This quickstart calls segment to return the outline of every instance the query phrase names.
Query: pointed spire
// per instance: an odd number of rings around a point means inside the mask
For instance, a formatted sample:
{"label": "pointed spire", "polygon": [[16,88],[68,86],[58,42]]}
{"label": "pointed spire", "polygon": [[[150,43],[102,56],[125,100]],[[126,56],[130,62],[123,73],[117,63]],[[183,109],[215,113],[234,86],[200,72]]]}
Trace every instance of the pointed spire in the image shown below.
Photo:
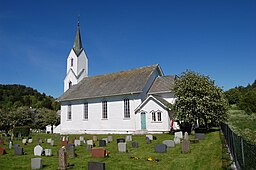
{"label": "pointed spire", "polygon": [[81,51],[83,49],[82,44],[80,32],[80,23],[79,18],[78,16],[78,21],[76,34],[74,43],[73,48],[76,54],[78,55]]}

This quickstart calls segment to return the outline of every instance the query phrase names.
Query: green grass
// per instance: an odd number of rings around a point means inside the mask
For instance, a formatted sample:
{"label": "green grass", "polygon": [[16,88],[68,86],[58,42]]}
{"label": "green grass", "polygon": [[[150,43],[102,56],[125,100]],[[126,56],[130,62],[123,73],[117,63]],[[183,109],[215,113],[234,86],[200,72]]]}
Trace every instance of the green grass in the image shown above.
{"label": "green grass", "polygon": [[245,111],[239,110],[229,110],[229,114],[228,123],[232,130],[236,133],[242,136],[248,141],[252,143],[256,143],[256,113],[247,114]]}
{"label": "green grass", "polygon": [[[206,139],[196,144],[190,144],[191,152],[187,154],[181,154],[181,145],[177,145],[173,148],[168,149],[166,153],[155,153],[154,149],[154,145],[161,143],[164,140],[171,139],[175,136],[168,134],[156,134],[157,140],[153,140],[151,144],[146,144],[145,135],[137,135],[133,136],[133,141],[139,142],[139,148],[131,148],[131,142],[127,143],[129,153],[119,153],[117,148],[116,139],[120,137],[125,137],[125,135],[111,135],[114,137],[114,141],[107,144],[106,150],[110,151],[110,157],[102,158],[92,158],[90,153],[86,151],[86,146],[77,146],[76,151],[77,157],[68,159],[68,163],[74,166],[69,169],[87,169],[89,160],[101,161],[106,163],[106,170],[113,170],[126,169],[128,170],[133,169],[146,170],[150,169],[161,170],[167,170],[171,169],[180,170],[209,170],[222,169],[222,148],[219,131],[207,133],[206,135]],[[0,169],[5,170],[13,169],[26,170],[31,168],[31,158],[34,158],[33,149],[36,146],[38,137],[43,138],[54,138],[55,135],[41,134],[33,134],[33,143],[23,146],[26,155],[18,156],[14,156],[14,149],[8,150],[8,144],[1,146],[6,148],[8,154],[4,155],[0,155]],[[58,159],[56,155],[57,151],[60,147],[60,142],[55,141],[56,147],[43,142],[42,147],[52,149],[54,155],[50,157],[41,156],[45,170],[51,170],[58,169]],[[146,160],[149,157],[160,159],[160,162],[151,162]],[[134,160],[130,158],[130,155],[141,158],[138,160]],[[82,135],[88,139],[92,139],[92,135]],[[107,135],[96,135],[100,138],[107,137]],[[81,135],[70,135],[70,138],[78,137]],[[14,144],[21,144],[21,141],[14,141]],[[61,136],[55,136],[59,140]],[[99,146],[97,142],[95,146]]]}

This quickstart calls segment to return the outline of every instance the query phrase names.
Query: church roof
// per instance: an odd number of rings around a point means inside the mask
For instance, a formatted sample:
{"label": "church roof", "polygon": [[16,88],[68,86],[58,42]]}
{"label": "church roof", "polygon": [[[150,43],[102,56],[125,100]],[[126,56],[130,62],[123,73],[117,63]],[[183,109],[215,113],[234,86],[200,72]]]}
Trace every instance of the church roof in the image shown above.
{"label": "church roof", "polygon": [[61,101],[66,101],[83,99],[87,99],[101,97],[114,96],[128,94],[133,94],[142,92],[146,84],[149,80],[154,71],[158,71],[158,74],[162,76],[163,74],[159,65],[154,65],[150,66],[142,67],[138,68],[109,74],[91,77],[86,77],[77,84],[73,86],[62,95],[58,100]]}
{"label": "church roof", "polygon": [[166,92],[173,92],[174,83],[175,79],[175,76],[160,76],[156,78],[148,93],[149,94],[154,94]]}
{"label": "church roof", "polygon": [[80,26],[79,22],[78,22],[76,34],[73,46],[74,52],[75,50],[76,55],[79,55],[83,48],[82,43],[80,32]]}

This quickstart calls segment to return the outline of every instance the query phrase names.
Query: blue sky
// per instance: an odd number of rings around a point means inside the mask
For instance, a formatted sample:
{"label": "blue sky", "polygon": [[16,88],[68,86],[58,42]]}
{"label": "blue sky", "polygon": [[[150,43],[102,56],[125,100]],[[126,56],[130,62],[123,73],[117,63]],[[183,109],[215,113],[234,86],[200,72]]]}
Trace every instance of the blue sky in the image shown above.
{"label": "blue sky", "polygon": [[12,0],[0,2],[0,84],[21,84],[31,87],[54,97],[59,97],[63,91],[63,82],[66,71],[66,60],[74,41],[77,23],[77,16],[80,15],[81,34],[84,47],[89,58],[89,76],[100,75],[159,63],[165,75],[180,74],[188,69],[210,76],[218,86],[226,90],[239,85],[245,86],[256,79],[256,1],[252,0],[239,1],[207,0],[198,1],[186,0],[95,0],[73,0],[62,0],[57,1],[47,0],[36,1],[32,0]]}

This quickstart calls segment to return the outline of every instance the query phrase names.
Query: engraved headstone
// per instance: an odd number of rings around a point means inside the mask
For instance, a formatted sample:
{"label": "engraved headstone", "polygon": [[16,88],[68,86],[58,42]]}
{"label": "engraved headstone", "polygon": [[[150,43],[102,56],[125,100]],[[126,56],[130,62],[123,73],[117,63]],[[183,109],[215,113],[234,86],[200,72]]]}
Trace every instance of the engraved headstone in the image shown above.
{"label": "engraved headstone", "polygon": [[93,140],[92,138],[93,142],[96,142],[98,140],[97,137],[98,136],[93,136]]}
{"label": "engraved headstone", "polygon": [[183,140],[182,145],[182,153],[189,153],[190,151],[190,141],[188,140]]}
{"label": "engraved headstone", "polygon": [[41,169],[43,167],[42,162],[42,158],[31,158],[31,169]]}
{"label": "engraved headstone", "polygon": [[75,141],[74,139],[74,145],[76,146],[80,146],[81,145],[81,141],[76,139]]}
{"label": "engraved headstone", "polygon": [[113,136],[108,136],[107,139],[108,137],[108,142],[112,142],[113,140]]}
{"label": "engraved headstone", "polygon": [[59,157],[59,169],[62,170],[66,170],[67,168],[68,163],[67,162],[67,153],[65,149],[63,148],[61,148],[58,153],[59,154],[58,159]]}
{"label": "engraved headstone", "polygon": [[173,140],[164,140],[163,143],[164,144],[168,147],[175,147],[175,144]]}
{"label": "engraved headstone", "polygon": [[80,136],[79,139],[82,143],[85,139],[84,138],[84,137],[85,136]]}
{"label": "engraved headstone", "polygon": [[51,140],[51,141],[50,145],[53,146],[54,146],[54,140]]}
{"label": "engraved headstone", "polygon": [[52,149],[45,149],[45,156],[52,156]]}
{"label": "engraved headstone", "polygon": [[146,138],[150,138],[148,139],[153,140],[153,135],[146,135]]}
{"label": "engraved headstone", "polygon": [[105,162],[98,162],[92,161],[88,161],[88,170],[105,170]]}
{"label": "engraved headstone", "polygon": [[183,137],[182,131],[178,131],[180,132],[176,132],[174,133],[175,137],[182,139]]}
{"label": "engraved headstone", "polygon": [[99,146],[101,147],[105,147],[106,145],[106,141],[104,140],[99,140]]}
{"label": "engraved headstone", "polygon": [[174,143],[176,144],[180,144],[180,138],[176,137],[174,139]]}
{"label": "engraved headstone", "polygon": [[92,152],[91,153],[93,158],[104,158],[106,155],[106,150],[103,148],[92,148]]}
{"label": "engraved headstone", "polygon": [[146,138],[146,143],[149,144],[151,143],[151,141],[147,136]]}
{"label": "engraved headstone", "polygon": [[195,138],[200,140],[204,140],[205,138],[205,134],[203,133],[195,133]]}
{"label": "engraved headstone", "polygon": [[184,140],[189,140],[189,137],[187,132],[185,132],[184,135]]}
{"label": "engraved headstone", "polygon": [[37,156],[41,156],[43,152],[43,148],[39,145],[38,145],[34,147],[34,155]]}
{"label": "engraved headstone", "polygon": [[121,152],[126,152],[127,151],[126,147],[126,143],[118,143],[118,151]]}
{"label": "engraved headstone", "polygon": [[131,135],[127,135],[126,138],[126,142],[132,141],[132,136]]}
{"label": "engraved headstone", "polygon": [[70,158],[74,158],[75,156],[75,146],[72,144],[68,144],[66,148],[67,153],[69,157]]}
{"label": "engraved headstone", "polygon": [[118,138],[117,141],[117,143],[124,143],[125,141],[125,139],[123,138]]}
{"label": "engraved headstone", "polygon": [[93,145],[93,140],[87,140],[87,145]]}
{"label": "engraved headstone", "polygon": [[9,143],[9,149],[12,149],[13,142],[11,140]]}
{"label": "engraved headstone", "polygon": [[50,144],[52,140],[51,138],[48,138],[47,141],[48,144]]}
{"label": "engraved headstone", "polygon": [[14,155],[23,155],[24,154],[23,149],[22,147],[18,146],[16,147],[14,147]]}
{"label": "engraved headstone", "polygon": [[157,144],[156,146],[155,144],[154,150],[155,148],[155,152],[159,153],[163,153],[167,151],[167,146],[164,144]]}
{"label": "engraved headstone", "polygon": [[22,143],[25,145],[27,143],[27,139],[22,139]]}
{"label": "engraved headstone", "polygon": [[31,139],[32,138],[28,139],[28,143],[32,143],[34,141]]}

